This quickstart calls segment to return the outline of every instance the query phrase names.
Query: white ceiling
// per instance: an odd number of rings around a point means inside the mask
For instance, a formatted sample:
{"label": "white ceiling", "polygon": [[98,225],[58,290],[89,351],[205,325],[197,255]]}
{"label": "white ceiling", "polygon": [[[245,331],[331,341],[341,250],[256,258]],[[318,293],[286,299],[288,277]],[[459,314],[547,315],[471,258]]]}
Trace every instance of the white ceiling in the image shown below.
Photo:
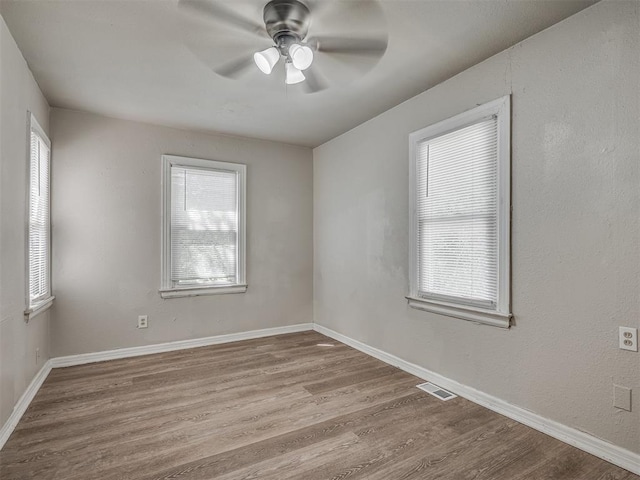
{"label": "white ceiling", "polygon": [[[270,42],[215,21],[198,19],[177,7],[177,0],[0,0],[0,11],[51,106],[90,111],[115,117],[196,130],[213,131],[315,147],[481,61],[591,5],[596,0],[382,0],[383,24],[356,0],[336,0],[321,9],[313,19],[310,34],[358,35],[386,28],[390,45],[381,60],[364,74],[353,75],[320,92],[305,95],[294,88],[287,90],[281,78],[269,78],[253,68],[241,79],[233,80],[216,75],[208,65],[219,65],[237,56],[268,47]],[[215,0],[255,21],[262,22],[262,9],[266,0]],[[326,61],[324,68],[348,72],[355,62],[344,62]]]}

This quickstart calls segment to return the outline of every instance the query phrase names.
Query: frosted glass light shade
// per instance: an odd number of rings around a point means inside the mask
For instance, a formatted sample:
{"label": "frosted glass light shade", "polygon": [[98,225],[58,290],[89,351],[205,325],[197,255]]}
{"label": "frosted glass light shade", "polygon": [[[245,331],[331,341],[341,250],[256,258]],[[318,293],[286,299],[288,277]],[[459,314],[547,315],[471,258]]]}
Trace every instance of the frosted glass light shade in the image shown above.
{"label": "frosted glass light shade", "polygon": [[305,77],[301,70],[297,69],[292,63],[287,62],[285,65],[285,83],[290,85],[299,83],[305,80]]}
{"label": "frosted glass light shade", "polygon": [[267,75],[271,73],[274,66],[278,61],[280,57],[278,50],[274,47],[271,47],[260,52],[256,52],[254,55],[254,60],[256,64],[261,71]]}
{"label": "frosted glass light shade", "polygon": [[300,70],[304,70],[310,67],[313,61],[313,52],[310,47],[297,44],[292,44],[289,49],[289,53],[293,66]]}

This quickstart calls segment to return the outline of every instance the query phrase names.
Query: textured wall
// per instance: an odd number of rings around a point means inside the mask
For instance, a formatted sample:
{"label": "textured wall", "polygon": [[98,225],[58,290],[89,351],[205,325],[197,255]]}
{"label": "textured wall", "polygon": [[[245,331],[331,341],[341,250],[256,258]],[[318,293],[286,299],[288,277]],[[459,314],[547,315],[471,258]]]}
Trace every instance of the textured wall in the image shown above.
{"label": "textured wall", "polygon": [[[640,452],[640,354],[617,349],[618,325],[640,326],[640,34],[640,1],[604,1],[572,17],[392,109],[314,150],[314,312],[315,322],[539,414],[603,438],[635,452]],[[507,331],[408,308],[404,297],[408,292],[408,133],[509,93],[512,97],[512,271],[514,327]],[[633,412],[620,411],[612,407],[612,383],[634,388]]]}
{"label": "textured wall", "polygon": [[[308,322],[312,322],[312,154],[310,149],[263,141],[217,135],[210,135],[113,119],[69,110],[52,109],[51,120],[54,162],[53,175],[54,262],[53,277],[57,300],[53,309],[52,350],[55,356],[98,351]],[[162,300],[157,292],[160,286],[161,212],[161,154],[171,154],[247,164],[247,292],[243,294],[205,296]],[[149,329],[137,330],[136,323],[139,314],[149,314]]]}
{"label": "textured wall", "polygon": [[[36,316],[27,324],[24,320],[26,289],[25,223],[28,159],[28,136],[27,111],[31,111],[46,132],[48,131],[49,107],[1,16],[0,19],[0,427],[10,415],[16,402],[22,394],[33,377],[49,357],[48,347],[49,311]],[[36,363],[36,349],[40,349],[40,360]]]}

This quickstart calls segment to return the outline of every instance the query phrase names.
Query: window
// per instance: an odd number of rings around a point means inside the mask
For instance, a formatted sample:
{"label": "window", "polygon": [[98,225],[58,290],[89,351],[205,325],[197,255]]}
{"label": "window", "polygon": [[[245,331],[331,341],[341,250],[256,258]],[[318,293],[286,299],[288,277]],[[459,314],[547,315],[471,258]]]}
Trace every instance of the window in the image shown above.
{"label": "window", "polygon": [[246,291],[245,274],[245,189],[246,165],[164,155],[163,160],[163,229],[162,286],[160,292],[163,298],[224,293],[241,293]]}
{"label": "window", "polygon": [[409,303],[412,307],[459,318],[508,328],[510,320],[510,98],[506,96],[410,135],[411,244]]}
{"label": "window", "polygon": [[28,320],[49,307],[53,301],[51,290],[51,272],[50,241],[51,237],[50,216],[50,141],[34,117],[30,113],[29,117],[30,129],[29,167],[28,229],[27,262],[27,308],[24,314]]}

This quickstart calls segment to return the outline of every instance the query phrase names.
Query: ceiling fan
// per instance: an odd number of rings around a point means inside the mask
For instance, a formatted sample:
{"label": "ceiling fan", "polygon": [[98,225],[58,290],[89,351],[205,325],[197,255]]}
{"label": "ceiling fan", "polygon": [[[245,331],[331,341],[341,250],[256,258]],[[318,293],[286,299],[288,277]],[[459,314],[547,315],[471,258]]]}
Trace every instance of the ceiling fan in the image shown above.
{"label": "ceiling fan", "polygon": [[[377,0],[270,0],[262,9],[262,23],[229,7],[230,2],[225,3],[218,0],[179,0],[179,7],[203,19],[213,21],[233,28],[237,31],[250,34],[255,40],[255,50],[231,56],[220,64],[212,65],[207,57],[206,63],[219,75],[231,78],[238,78],[252,71],[258,71],[269,76],[278,67],[284,71],[284,83],[291,86],[301,84],[304,91],[311,93],[325,89],[334,83],[343,83],[337,71],[346,66],[360,74],[374,66],[385,53],[387,46],[387,35],[384,27],[382,10]],[[340,27],[349,29],[346,35],[322,34],[323,28],[334,33]],[[221,48],[198,41],[198,50]],[[202,60],[204,55],[194,51]]]}

